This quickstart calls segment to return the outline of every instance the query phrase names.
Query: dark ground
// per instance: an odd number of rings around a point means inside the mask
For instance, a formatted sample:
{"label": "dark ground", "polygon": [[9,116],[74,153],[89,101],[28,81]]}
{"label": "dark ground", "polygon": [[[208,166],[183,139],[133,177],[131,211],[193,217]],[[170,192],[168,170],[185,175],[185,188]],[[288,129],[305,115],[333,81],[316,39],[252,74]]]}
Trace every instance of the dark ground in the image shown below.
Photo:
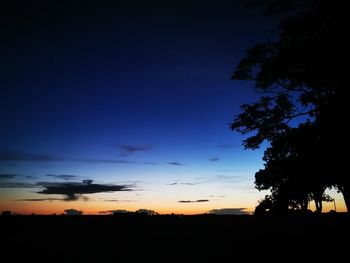
{"label": "dark ground", "polygon": [[319,216],[267,217],[259,218],[252,216],[120,216],[0,216],[1,238],[1,257],[7,260],[1,262],[65,262],[69,261],[82,262],[155,262],[236,262],[240,260],[290,262],[297,260],[301,262],[318,260],[325,261],[337,261],[347,257],[350,248],[349,241],[349,233],[350,217],[346,214],[326,214]]}

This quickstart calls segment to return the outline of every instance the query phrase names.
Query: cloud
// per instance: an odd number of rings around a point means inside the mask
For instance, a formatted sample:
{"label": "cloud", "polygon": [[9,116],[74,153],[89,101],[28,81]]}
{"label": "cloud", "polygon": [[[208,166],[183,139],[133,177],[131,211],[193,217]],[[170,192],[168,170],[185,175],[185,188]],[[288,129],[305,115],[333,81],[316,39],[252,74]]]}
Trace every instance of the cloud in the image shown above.
{"label": "cloud", "polygon": [[131,211],[120,209],[116,210],[105,210],[97,212],[100,214],[106,214],[121,213],[130,213]]}
{"label": "cloud", "polygon": [[14,201],[19,201],[34,202],[41,201],[39,202],[44,201],[65,201],[65,199],[59,198],[31,198],[27,199],[18,199]]}
{"label": "cloud", "polygon": [[5,179],[11,179],[17,176],[18,175],[12,174],[0,174],[0,180]]}
{"label": "cloud", "polygon": [[147,151],[153,148],[155,146],[151,145],[147,144],[148,145],[120,145],[116,146],[119,147],[121,151],[121,156],[128,156],[134,153],[142,151]]}
{"label": "cloud", "polygon": [[227,144],[222,144],[217,146],[219,147],[217,148],[228,149],[235,148],[239,147],[239,145]]}
{"label": "cloud", "polygon": [[119,210],[106,210],[100,211],[97,213],[102,214],[132,214],[130,215],[137,214],[154,215],[160,215],[156,211],[147,209],[139,209],[134,212],[127,210],[121,209],[117,209]]}
{"label": "cloud", "polygon": [[44,187],[45,189],[36,193],[43,194],[55,194],[62,195],[66,196],[65,201],[71,201],[78,200],[84,194],[90,194],[107,192],[126,191],[132,191],[131,186],[129,185],[121,185],[99,184],[94,184],[92,180],[85,180],[82,182],[39,182],[35,185]]}
{"label": "cloud", "polygon": [[2,151],[4,152],[0,152],[0,161],[14,161],[37,162],[70,162],[93,163],[118,163],[123,164],[136,163],[130,161],[115,159],[109,159],[87,158],[71,158],[59,156],[50,155],[46,154],[37,154],[25,152],[17,151]]}
{"label": "cloud", "polygon": [[147,162],[142,162],[142,164],[151,165],[158,165],[158,163],[157,162],[145,161]]}
{"label": "cloud", "polygon": [[217,157],[212,157],[214,158],[209,158],[209,160],[213,162],[218,161],[221,159]]}
{"label": "cloud", "polygon": [[226,196],[224,195],[209,195],[209,197],[220,198],[222,198]]}
{"label": "cloud", "polygon": [[188,185],[193,186],[191,185],[196,185],[199,183],[193,183],[183,182],[185,183],[181,182],[172,182],[174,183],[165,184],[168,185],[172,186],[177,185]]}
{"label": "cloud", "polygon": [[213,209],[207,212],[210,214],[221,215],[245,215],[250,213],[243,211],[247,209],[248,208],[222,208],[220,209]]}
{"label": "cloud", "polygon": [[126,200],[112,199],[106,199],[102,201],[105,202],[137,202],[139,201],[133,200]]}
{"label": "cloud", "polygon": [[7,151],[3,152],[0,152],[0,161],[63,161],[64,159],[60,157],[53,156],[45,154],[36,154],[18,151]]}
{"label": "cloud", "polygon": [[66,180],[67,181],[75,178],[79,176],[73,175],[66,175],[62,174],[64,175],[47,174],[46,176],[51,177],[58,179]]}
{"label": "cloud", "polygon": [[209,200],[207,199],[200,199],[198,200],[181,200],[177,202],[182,203],[194,203],[205,202],[209,202]]}
{"label": "cloud", "polygon": [[0,180],[0,188],[34,188],[37,186],[35,185],[30,183],[24,182],[1,182]]}
{"label": "cloud", "polygon": [[169,165],[179,166],[183,166],[186,165],[180,162],[174,161],[173,161],[172,162],[168,162]]}
{"label": "cloud", "polygon": [[[120,159],[110,159],[88,158],[76,158],[59,156],[44,154],[37,154],[25,152],[17,151],[4,151],[0,153],[0,161],[7,161],[30,162],[67,162],[90,163],[95,163],[118,164],[135,164],[154,165],[158,165],[158,162],[150,161],[135,161]],[[140,146],[136,151],[136,146],[132,146],[134,147],[133,152],[142,151]],[[173,162],[169,164],[176,165],[184,165],[178,162]],[[143,152],[144,151],[148,150],[144,144]],[[131,155],[129,148],[129,153],[126,155],[124,154],[123,156]],[[148,145],[149,149],[150,149],[154,146]],[[128,145],[124,145],[125,147]]]}

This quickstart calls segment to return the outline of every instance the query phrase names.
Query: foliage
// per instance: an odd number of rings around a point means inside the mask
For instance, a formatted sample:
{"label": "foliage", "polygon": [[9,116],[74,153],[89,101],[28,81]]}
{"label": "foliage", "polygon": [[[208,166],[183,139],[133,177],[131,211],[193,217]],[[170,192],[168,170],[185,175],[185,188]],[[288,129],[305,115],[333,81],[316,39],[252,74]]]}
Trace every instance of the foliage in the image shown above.
{"label": "foliage", "polygon": [[285,11],[286,16],[279,25],[277,41],[257,45],[247,50],[246,56],[241,60],[233,74],[232,79],[251,81],[257,91],[263,93],[259,101],[241,106],[242,112],[236,116],[231,125],[231,129],[248,136],[243,142],[245,149],[257,149],[265,140],[270,144],[264,153],[265,168],[256,173],[256,189],[261,190],[271,190],[271,195],[265,202],[281,204],[285,207],[306,209],[309,201],[314,199],[318,211],[322,211],[322,200],[328,200],[323,191],[330,186],[336,186],[343,194],[349,211],[350,199],[350,186],[349,179],[344,173],[334,172],[343,170],[345,158],[335,148],[345,140],[346,99],[345,90],[347,79],[344,65],[340,62],[348,53],[348,45],[345,34],[349,18],[348,8],[343,1],[275,1],[261,1],[268,4],[267,13]]}

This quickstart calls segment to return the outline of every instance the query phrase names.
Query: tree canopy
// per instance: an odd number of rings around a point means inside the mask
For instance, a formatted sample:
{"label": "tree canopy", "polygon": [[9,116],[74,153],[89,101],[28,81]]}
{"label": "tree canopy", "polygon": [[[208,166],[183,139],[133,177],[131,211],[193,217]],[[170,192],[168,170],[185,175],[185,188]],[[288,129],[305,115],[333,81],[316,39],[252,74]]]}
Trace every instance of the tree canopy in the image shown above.
{"label": "tree canopy", "polygon": [[346,85],[347,81],[346,66],[349,51],[349,45],[346,35],[350,12],[345,2],[324,0],[314,1],[277,1],[260,1],[267,5],[267,13],[283,12],[284,16],[278,27],[278,36],[276,41],[256,45],[249,49],[234,71],[231,79],[250,81],[262,95],[257,102],[241,105],[241,111],[231,123],[231,129],[249,136],[243,142],[245,149],[255,149],[260,147],[263,141],[267,141],[269,145],[264,154],[265,168],[256,173],[256,189],[261,190],[272,190],[264,203],[274,204],[284,209],[305,209],[309,200],[315,200],[317,211],[322,211],[322,200],[330,200],[324,194],[325,188],[333,186],[342,192],[349,212],[350,208],[350,187],[349,178],[345,172],[345,155],[338,149],[341,145],[348,149],[348,141],[345,127],[347,107]]}

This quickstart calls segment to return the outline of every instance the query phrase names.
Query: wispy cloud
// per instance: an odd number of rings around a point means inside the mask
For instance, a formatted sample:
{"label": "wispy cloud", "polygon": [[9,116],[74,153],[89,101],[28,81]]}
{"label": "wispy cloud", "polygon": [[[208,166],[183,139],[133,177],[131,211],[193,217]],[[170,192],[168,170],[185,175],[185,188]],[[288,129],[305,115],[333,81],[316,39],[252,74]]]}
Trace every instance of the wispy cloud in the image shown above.
{"label": "wispy cloud", "polygon": [[172,162],[168,162],[169,165],[178,166],[183,166],[186,165],[180,162],[174,161],[173,161]]}
{"label": "wispy cloud", "polygon": [[131,162],[124,160],[112,159],[108,159],[86,158],[74,158],[44,154],[38,154],[19,151],[2,151],[4,152],[0,152],[0,161],[15,161],[38,162],[43,161],[56,162],[60,162],[64,161],[69,162],[79,162],[94,163],[98,162],[107,163],[129,163]]}
{"label": "wispy cloud", "polygon": [[117,209],[119,210],[107,210],[99,211],[98,213],[102,214],[106,214],[121,213],[128,213],[132,212],[127,210],[121,209]]}
{"label": "wispy cloud", "polygon": [[89,158],[83,158],[67,157],[45,154],[39,154],[17,151],[4,151],[0,153],[0,161],[7,161],[30,162],[71,162],[90,163],[125,164],[138,164],[155,165],[158,163],[149,161],[147,162],[139,162],[127,160],[119,159],[111,159]]}
{"label": "wispy cloud", "polygon": [[68,175],[62,174],[58,175],[54,174],[48,174],[45,176],[56,178],[54,179],[59,179],[66,180],[66,181],[74,179],[80,176],[72,175]]}
{"label": "wispy cloud", "polygon": [[17,199],[14,201],[20,201],[31,202],[35,202],[50,201],[65,201],[65,199],[59,198],[31,198],[27,199]]}
{"label": "wispy cloud", "polygon": [[213,209],[207,212],[210,214],[223,215],[245,215],[250,213],[243,211],[247,209],[248,208],[222,208],[220,209]]}
{"label": "wispy cloud", "polygon": [[142,162],[142,164],[151,165],[158,165],[158,163],[157,162],[145,161],[147,162]]}
{"label": "wispy cloud", "polygon": [[29,183],[25,182],[14,182],[0,181],[0,188],[34,188],[38,187],[34,184]]}
{"label": "wispy cloud", "polygon": [[121,144],[123,145],[117,145],[118,149],[119,147],[121,151],[121,156],[125,157],[137,152],[146,151],[150,150],[155,147],[154,146],[154,145],[149,144],[143,145],[127,145]]}
{"label": "wispy cloud", "polygon": [[100,184],[94,184],[92,180],[85,180],[82,182],[39,182],[35,185],[43,187],[45,189],[36,193],[49,195],[51,194],[62,195],[66,196],[65,201],[73,201],[77,200],[83,196],[81,195],[88,194],[101,193],[105,192],[128,191],[132,191],[132,190],[130,185],[122,185]]}
{"label": "wispy cloud", "polygon": [[11,179],[17,176],[16,174],[0,174],[0,180],[5,179]]}
{"label": "wispy cloud", "polygon": [[220,159],[219,157],[213,157],[208,159],[211,161],[214,162],[221,160]]}
{"label": "wispy cloud", "polygon": [[200,199],[198,200],[181,200],[177,202],[182,203],[194,203],[205,202],[209,202],[209,200],[207,199]]}
{"label": "wispy cloud", "polygon": [[112,199],[104,199],[103,202],[139,202],[136,200],[126,200]]}
{"label": "wispy cloud", "polygon": [[175,182],[166,184],[167,185],[173,186],[178,185],[187,185],[191,186],[199,184],[200,183],[196,183],[182,182]]}
{"label": "wispy cloud", "polygon": [[226,196],[224,195],[209,195],[209,197],[218,198],[222,198]]}
{"label": "wispy cloud", "polygon": [[188,183],[183,183],[177,180],[174,182],[166,185],[174,185],[172,186],[181,185],[188,185],[207,184],[218,184],[216,183],[228,185],[231,184],[235,184],[251,180],[249,176],[237,175],[228,175],[222,174],[224,175],[217,175],[202,177],[198,177],[194,178],[195,182],[193,184],[192,182]]}
{"label": "wispy cloud", "polygon": [[24,152],[18,151],[2,151],[4,152],[0,152],[0,161],[62,161],[65,159],[60,157],[44,154],[37,154]]}

